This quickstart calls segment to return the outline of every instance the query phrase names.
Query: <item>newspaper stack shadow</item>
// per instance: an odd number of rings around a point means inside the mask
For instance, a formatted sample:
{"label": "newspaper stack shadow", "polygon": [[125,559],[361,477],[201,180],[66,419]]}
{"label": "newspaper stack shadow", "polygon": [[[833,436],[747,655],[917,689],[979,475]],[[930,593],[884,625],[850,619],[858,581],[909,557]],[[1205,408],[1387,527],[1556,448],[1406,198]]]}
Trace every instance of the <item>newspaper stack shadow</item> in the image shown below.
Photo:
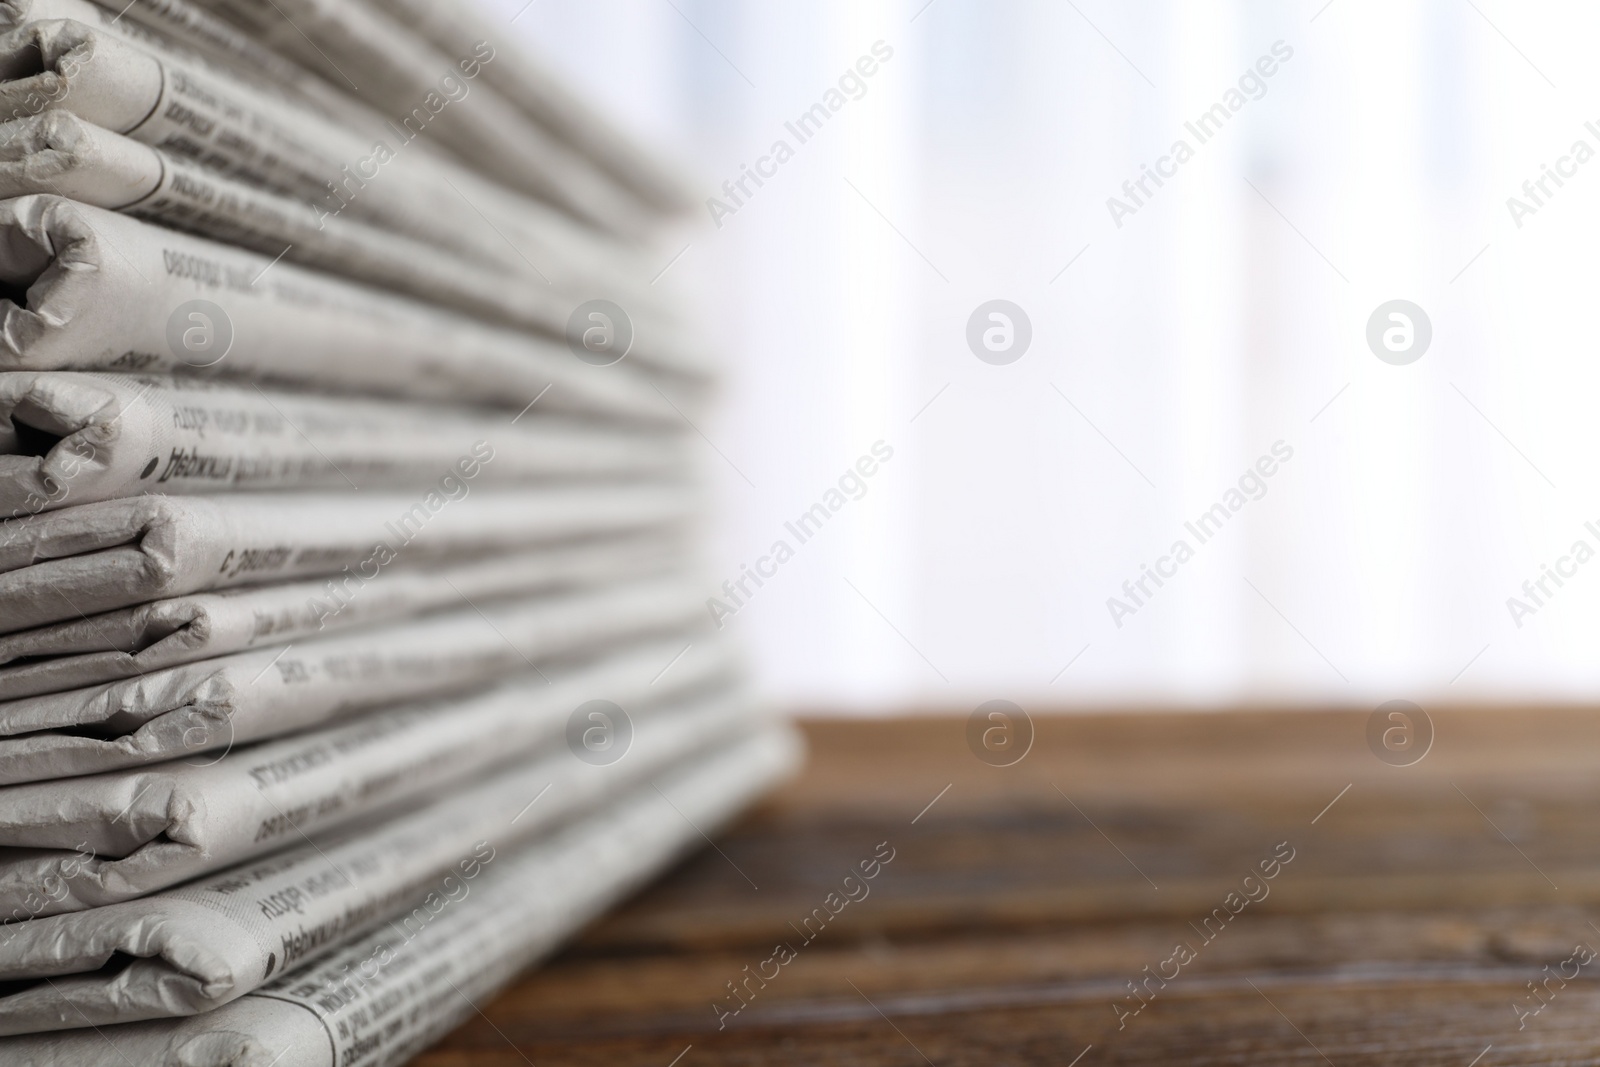
{"label": "newspaper stack shadow", "polygon": [[694,414],[708,401],[714,368],[667,285],[654,285],[664,230],[689,200],[680,179],[575,100],[466,0],[161,0],[0,0],[0,550],[0,1062],[36,1065],[143,1064],[376,1067],[403,1063],[474,1011],[475,1004],[735,815],[798,763],[795,734],[751,702],[737,656],[712,625],[697,574]]}

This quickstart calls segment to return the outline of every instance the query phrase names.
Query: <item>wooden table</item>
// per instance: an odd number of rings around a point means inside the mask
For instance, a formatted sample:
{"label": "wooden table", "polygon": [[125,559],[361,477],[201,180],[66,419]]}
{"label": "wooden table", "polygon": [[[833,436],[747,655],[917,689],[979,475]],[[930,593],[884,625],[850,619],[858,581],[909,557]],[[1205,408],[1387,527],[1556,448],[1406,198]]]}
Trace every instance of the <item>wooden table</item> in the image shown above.
{"label": "wooden table", "polygon": [[[1402,768],[1380,760],[1367,741],[1368,711],[1036,717],[1037,740],[1020,764],[997,769],[972,755],[963,719],[808,723],[812,762],[797,782],[503,996],[418,1062],[428,1067],[846,1065],[1337,1064],[1476,1066],[1600,1063],[1600,899],[1600,715],[1579,709],[1432,710],[1435,741],[1422,761]],[[871,881],[844,881],[859,862],[894,853]],[[786,964],[773,955],[780,941],[793,949]]]}

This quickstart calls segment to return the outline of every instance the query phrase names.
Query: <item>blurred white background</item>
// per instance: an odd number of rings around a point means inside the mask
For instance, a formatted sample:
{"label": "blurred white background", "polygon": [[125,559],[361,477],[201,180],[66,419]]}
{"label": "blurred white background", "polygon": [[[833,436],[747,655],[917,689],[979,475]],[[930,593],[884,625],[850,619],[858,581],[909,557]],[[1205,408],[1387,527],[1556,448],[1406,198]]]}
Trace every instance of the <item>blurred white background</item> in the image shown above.
{"label": "blurred white background", "polygon": [[[1172,2],[1073,0],[490,0],[529,43],[633,130],[684,160],[708,199],[785,140],[794,154],[717,227],[708,208],[687,229],[667,277],[696,291],[730,368],[719,415],[702,426],[724,516],[707,597],[783,539],[797,550],[728,622],[751,647],[767,692],[788,704],[833,709],[969,708],[999,696],[1029,707],[1238,701],[1349,702],[1588,698],[1600,688],[1600,559],[1579,567],[1517,626],[1506,602],[1583,541],[1600,551],[1600,496],[1594,485],[1595,326],[1600,159],[1580,165],[1518,226],[1506,202],[1583,142],[1600,152],[1600,87],[1591,52],[1600,16],[1594,5],[1501,0]],[[1432,320],[1432,347],[1409,366],[1380,362],[1365,341],[1369,315],[1392,298],[1416,302]],[[969,315],[996,297],[1016,302],[1032,320],[1032,347],[1009,366],[980,362],[965,341]],[[894,456],[803,546],[785,530],[880,440]],[[1185,530],[1280,440],[1294,454],[1205,545]],[[787,129],[880,43],[892,53],[805,144]],[[1183,537],[1196,553],[1133,614],[1114,621],[1106,602]],[[1106,202],[1183,139],[1194,155],[1118,225]],[[1280,61],[1204,144],[1188,128],[1277,47]]]}

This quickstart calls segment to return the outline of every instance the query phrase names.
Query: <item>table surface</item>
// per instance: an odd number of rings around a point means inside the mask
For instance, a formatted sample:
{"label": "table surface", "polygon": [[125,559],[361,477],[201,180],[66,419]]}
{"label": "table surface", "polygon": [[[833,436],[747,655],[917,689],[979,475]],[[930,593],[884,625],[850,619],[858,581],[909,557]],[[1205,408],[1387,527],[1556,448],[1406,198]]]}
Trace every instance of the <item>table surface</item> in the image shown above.
{"label": "table surface", "polygon": [[[1600,713],[1558,709],[1432,709],[1433,745],[1419,762],[1402,768],[1379,759],[1367,742],[1369,711],[1156,713],[1035,717],[1036,741],[1019,764],[992,768],[972,755],[961,718],[807,723],[811,762],[799,779],[507,992],[417,1062],[428,1067],[789,1065],[1010,1065],[1193,1064],[1472,1065],[1600,1063],[1600,859],[1594,827],[1600,800]],[[864,860],[876,878],[845,881]]]}

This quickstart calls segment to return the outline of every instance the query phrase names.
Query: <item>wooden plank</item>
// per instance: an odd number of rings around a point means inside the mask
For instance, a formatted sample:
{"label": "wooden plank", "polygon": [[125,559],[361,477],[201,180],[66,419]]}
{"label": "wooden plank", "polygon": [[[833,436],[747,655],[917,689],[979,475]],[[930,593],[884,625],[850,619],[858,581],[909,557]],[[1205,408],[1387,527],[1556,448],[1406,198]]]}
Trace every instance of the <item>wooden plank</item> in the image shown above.
{"label": "wooden plank", "polygon": [[[535,1063],[641,1065],[690,1067],[715,1064],[1063,1064],[1136,1063],[1250,1064],[1331,1063],[1495,1065],[1599,1062],[1600,961],[1571,965],[1576,945],[1600,947],[1600,870],[1591,826],[1600,805],[1600,718],[1581,708],[1433,710],[1435,745],[1418,765],[1391,767],[1367,747],[1366,712],[1161,714],[1038,717],[1035,746],[1016,767],[990,768],[968,751],[961,719],[809,723],[813,759],[804,775],[707,851],[698,855],[524,980],[418,1062],[433,1067]],[[839,904],[852,868],[892,848],[893,858],[872,881],[850,883],[860,900]],[[767,963],[780,942],[792,949],[791,963]]]}

